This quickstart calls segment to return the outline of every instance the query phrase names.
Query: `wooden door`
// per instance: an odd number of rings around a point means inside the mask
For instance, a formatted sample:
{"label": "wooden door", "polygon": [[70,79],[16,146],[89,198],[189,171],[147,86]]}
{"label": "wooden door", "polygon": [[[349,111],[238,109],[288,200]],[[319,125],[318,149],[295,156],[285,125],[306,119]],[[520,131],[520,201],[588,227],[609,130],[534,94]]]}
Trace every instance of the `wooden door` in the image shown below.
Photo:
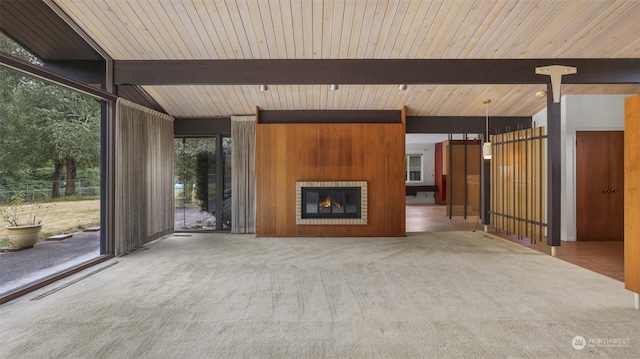
{"label": "wooden door", "polygon": [[624,227],[623,218],[624,214],[623,199],[623,177],[624,171],[623,160],[624,152],[622,131],[578,131],[576,135],[576,212],[577,240],[623,240]]}
{"label": "wooden door", "polygon": [[610,221],[608,228],[610,235],[610,240],[624,240],[624,131],[613,131],[609,133],[610,166],[609,179],[609,217]]}
{"label": "wooden door", "polygon": [[445,170],[443,159],[443,143],[441,142],[435,144],[435,168],[434,172],[435,180],[435,184],[438,188],[435,194],[435,204],[446,204],[446,176],[443,171]]}

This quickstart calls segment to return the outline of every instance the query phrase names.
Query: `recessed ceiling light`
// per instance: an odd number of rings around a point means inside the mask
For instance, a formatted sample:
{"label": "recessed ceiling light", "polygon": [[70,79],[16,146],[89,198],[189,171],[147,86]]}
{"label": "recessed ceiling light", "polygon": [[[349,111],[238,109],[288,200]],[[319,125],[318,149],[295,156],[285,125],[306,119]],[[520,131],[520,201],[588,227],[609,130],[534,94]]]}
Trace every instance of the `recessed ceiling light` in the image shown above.
{"label": "recessed ceiling light", "polygon": [[403,90],[403,91],[407,89],[407,85],[405,84],[400,84],[398,87],[399,90]]}
{"label": "recessed ceiling light", "polygon": [[263,92],[268,90],[269,89],[268,85],[264,84],[261,84],[259,88],[261,92],[262,91]]}
{"label": "recessed ceiling light", "polygon": [[337,90],[339,89],[339,85],[335,84],[331,84],[330,86],[330,90],[333,91]]}
{"label": "recessed ceiling light", "polygon": [[542,90],[535,93],[536,98],[537,97],[541,97],[539,98],[546,96],[546,91]]}

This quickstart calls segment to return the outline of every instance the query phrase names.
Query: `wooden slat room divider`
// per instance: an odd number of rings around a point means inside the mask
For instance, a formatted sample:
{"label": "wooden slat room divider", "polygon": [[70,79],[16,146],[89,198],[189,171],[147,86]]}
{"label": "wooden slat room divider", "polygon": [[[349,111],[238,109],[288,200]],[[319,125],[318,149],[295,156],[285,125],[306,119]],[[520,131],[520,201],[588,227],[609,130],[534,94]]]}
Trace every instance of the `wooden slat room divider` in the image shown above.
{"label": "wooden slat room divider", "polygon": [[481,144],[477,139],[457,140],[451,139],[442,143],[443,161],[443,175],[447,175],[446,194],[446,214],[448,217],[459,216],[466,218],[470,216],[478,216],[480,211],[480,188]]}
{"label": "wooden slat room divider", "polygon": [[543,240],[546,232],[546,151],[546,136],[544,127],[537,127],[491,136],[492,149],[491,170],[491,225],[497,229],[526,238],[530,238],[533,243]]}

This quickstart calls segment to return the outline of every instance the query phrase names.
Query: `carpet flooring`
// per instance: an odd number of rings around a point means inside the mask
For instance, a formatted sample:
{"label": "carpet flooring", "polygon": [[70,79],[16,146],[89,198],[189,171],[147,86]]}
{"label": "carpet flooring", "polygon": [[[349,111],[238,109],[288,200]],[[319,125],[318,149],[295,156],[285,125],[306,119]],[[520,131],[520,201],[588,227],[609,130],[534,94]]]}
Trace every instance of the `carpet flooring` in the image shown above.
{"label": "carpet flooring", "polygon": [[640,358],[640,311],[633,309],[633,295],[617,281],[483,232],[459,231],[455,232],[413,233],[401,238],[256,238],[250,235],[212,234],[169,235],[135,252],[112,260],[0,306],[0,358],[586,358],[591,357]]}

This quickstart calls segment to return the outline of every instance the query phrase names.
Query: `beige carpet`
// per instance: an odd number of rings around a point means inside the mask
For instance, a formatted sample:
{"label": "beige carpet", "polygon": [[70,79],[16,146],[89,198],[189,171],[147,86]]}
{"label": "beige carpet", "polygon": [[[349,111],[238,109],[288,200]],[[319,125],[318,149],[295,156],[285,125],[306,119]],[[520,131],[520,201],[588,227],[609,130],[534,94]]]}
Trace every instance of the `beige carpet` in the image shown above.
{"label": "beige carpet", "polygon": [[[414,233],[405,238],[257,238],[245,235],[213,234],[165,237],[131,254],[113,260],[0,307],[0,358],[447,358],[582,358],[589,357],[640,358],[640,311],[633,309],[633,296],[622,283],[481,232],[442,232],[438,233]],[[585,338],[583,350],[573,349],[572,342],[577,335]],[[90,273],[117,262],[100,272]]]}

